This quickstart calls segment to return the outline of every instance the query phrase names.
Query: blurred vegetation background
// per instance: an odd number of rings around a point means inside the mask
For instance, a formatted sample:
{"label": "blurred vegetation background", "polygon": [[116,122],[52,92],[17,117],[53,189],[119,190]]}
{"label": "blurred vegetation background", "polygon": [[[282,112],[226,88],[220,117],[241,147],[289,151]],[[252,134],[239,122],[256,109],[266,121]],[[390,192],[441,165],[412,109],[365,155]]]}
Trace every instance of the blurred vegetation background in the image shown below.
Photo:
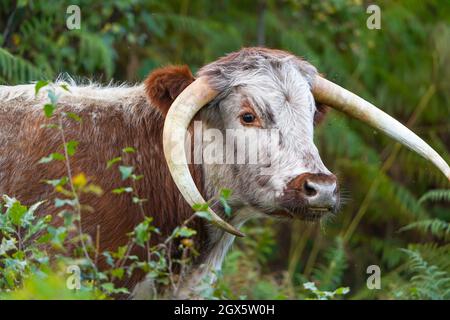
{"label": "blurred vegetation background", "polygon": [[[180,1],[122,0],[99,2],[70,0],[50,3],[46,1],[4,0],[0,4],[0,83],[10,85],[45,79],[54,80],[60,73],[67,73],[79,80],[90,79],[103,83],[141,81],[152,69],[168,64],[188,64],[194,72],[203,65],[244,46],[264,46],[287,50],[306,58],[330,79],[362,96],[398,119],[422,137],[450,163],[450,2],[434,0],[376,1],[381,9],[381,30],[369,30],[366,26],[368,0],[259,0]],[[326,121],[316,131],[316,141],[326,166],[338,175],[346,202],[340,214],[333,220],[320,225],[301,222],[253,221],[244,228],[249,237],[237,240],[234,249],[228,256],[217,289],[228,298],[302,298],[302,284],[311,280],[322,290],[333,290],[339,287],[350,287],[350,292],[344,298],[363,299],[450,298],[450,201],[449,182],[431,164],[363,124],[331,110]],[[75,3],[81,7],[81,29],[69,31],[66,26],[66,7]],[[381,290],[369,290],[366,285],[368,265],[377,265],[382,269]]]}

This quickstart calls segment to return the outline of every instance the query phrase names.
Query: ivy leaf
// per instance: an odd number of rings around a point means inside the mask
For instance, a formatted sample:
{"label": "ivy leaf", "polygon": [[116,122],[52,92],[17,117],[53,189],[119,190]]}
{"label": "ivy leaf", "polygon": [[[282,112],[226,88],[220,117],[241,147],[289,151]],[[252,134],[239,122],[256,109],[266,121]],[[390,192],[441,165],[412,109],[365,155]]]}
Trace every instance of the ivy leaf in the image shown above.
{"label": "ivy leaf", "polygon": [[147,199],[142,199],[137,197],[133,197],[132,200],[133,203],[136,204],[143,203],[147,201]]}
{"label": "ivy leaf", "polygon": [[37,163],[42,164],[43,164],[51,162],[54,160],[60,161],[64,161],[65,159],[64,155],[63,155],[60,153],[53,153],[48,156],[49,157],[44,157]]}
{"label": "ivy leaf", "polygon": [[2,241],[0,245],[0,256],[5,254],[6,252],[10,250],[17,249],[17,248],[15,245],[16,241],[17,242],[15,238],[10,239],[2,238]]}
{"label": "ivy leaf", "polygon": [[22,219],[22,225],[26,227],[32,227],[33,225],[33,221],[35,220],[35,216],[34,214],[36,211],[45,201],[40,201],[30,206],[25,214]]}
{"label": "ivy leaf", "polygon": [[336,289],[334,293],[338,295],[344,295],[350,292],[350,288],[348,287],[341,287],[337,289]]}
{"label": "ivy leaf", "polygon": [[119,162],[123,159],[121,157],[117,157],[115,158],[114,158],[108,161],[107,164],[107,169],[108,169],[114,165],[114,164]]}
{"label": "ivy leaf", "polygon": [[225,189],[221,189],[220,193],[220,197],[225,198],[223,199],[228,200],[232,193],[232,190],[230,189],[223,188]]}
{"label": "ivy leaf", "polygon": [[222,197],[221,196],[219,200],[222,205],[224,209],[224,211],[227,216],[231,216],[232,210],[228,203],[226,199]]}
{"label": "ivy leaf", "polygon": [[118,278],[118,279],[122,279],[124,274],[124,269],[122,268],[117,268],[112,270],[111,271],[111,275]]}
{"label": "ivy leaf", "polygon": [[178,230],[176,236],[181,237],[189,238],[197,233],[196,230],[195,230],[184,226],[179,229]]}
{"label": "ivy leaf", "polygon": [[77,141],[72,140],[72,141],[67,142],[65,147],[66,147],[68,155],[71,156],[73,156],[75,154],[77,146],[78,146],[79,142]]}
{"label": "ivy leaf", "polygon": [[53,104],[45,104],[43,108],[45,116],[48,118],[51,118],[53,116],[54,112],[54,111],[56,108],[57,107]]}
{"label": "ivy leaf", "polygon": [[68,113],[65,113],[66,116],[71,119],[77,122],[82,122],[82,120],[80,116],[79,117],[76,113],[70,112],[66,112]]}
{"label": "ivy leaf", "polygon": [[65,84],[61,84],[60,87],[64,90],[68,92],[71,92],[68,86],[68,84],[64,83]]}
{"label": "ivy leaf", "polygon": [[151,234],[151,232],[155,231],[155,227],[150,224],[154,220],[150,217],[146,217],[145,220],[136,226],[133,233],[134,235],[134,239],[136,243],[137,244],[142,247],[144,247],[146,243],[150,238]]}
{"label": "ivy leaf", "polygon": [[212,221],[212,216],[210,212],[206,211],[198,211],[194,214],[199,217],[200,217],[209,221]]}
{"label": "ivy leaf", "polygon": [[142,179],[144,176],[145,175],[134,175],[134,173],[131,177],[134,181],[138,181]]}
{"label": "ivy leaf", "polygon": [[116,194],[129,193],[133,192],[133,188],[129,187],[120,187],[122,188],[117,188],[112,190],[112,193]]}
{"label": "ivy leaf", "polygon": [[54,90],[49,90],[48,93],[48,98],[50,99],[51,103],[51,104],[56,105],[59,97],[58,94],[57,96]]}
{"label": "ivy leaf", "polygon": [[135,240],[138,245],[143,247],[150,237],[150,235],[148,231],[148,223],[145,222],[141,222],[143,223],[138,224],[135,229]]}
{"label": "ivy leaf", "polygon": [[127,147],[121,150],[125,153],[134,153],[137,151],[132,147]]}
{"label": "ivy leaf", "polygon": [[55,207],[55,208],[59,208],[64,206],[67,205],[72,206],[70,207],[75,207],[76,203],[76,201],[71,199],[62,199],[56,198],[54,203]]}
{"label": "ivy leaf", "polygon": [[68,177],[66,176],[63,177],[59,179],[47,180],[44,182],[46,183],[53,186],[54,187],[60,186],[64,186],[68,181]]}
{"label": "ivy leaf", "polygon": [[22,204],[18,201],[14,199],[12,204],[7,208],[6,214],[10,219],[13,224],[17,226],[20,226],[22,222],[22,219],[28,210],[26,206],[20,205]]}
{"label": "ivy leaf", "polygon": [[111,255],[108,251],[106,251],[101,254],[106,258],[105,260],[110,267],[113,267],[114,265],[114,260]]}
{"label": "ivy leaf", "polygon": [[113,253],[114,258],[118,259],[122,259],[124,258],[126,253],[128,249],[128,246],[126,245],[122,246],[119,246],[116,252]]}
{"label": "ivy leaf", "polygon": [[134,168],[129,166],[119,166],[119,172],[120,170],[122,180],[126,180],[127,179],[132,175]]}
{"label": "ivy leaf", "polygon": [[207,211],[209,207],[208,203],[201,204],[197,203],[192,206],[192,207],[194,211]]}
{"label": "ivy leaf", "polygon": [[41,89],[49,84],[49,81],[42,80],[38,81],[35,85],[35,96],[37,96],[40,90]]}
{"label": "ivy leaf", "polygon": [[110,294],[116,294],[120,293],[124,294],[128,294],[130,292],[125,288],[123,287],[119,288],[115,288],[114,284],[110,282],[106,283],[103,283],[101,286],[103,290]]}

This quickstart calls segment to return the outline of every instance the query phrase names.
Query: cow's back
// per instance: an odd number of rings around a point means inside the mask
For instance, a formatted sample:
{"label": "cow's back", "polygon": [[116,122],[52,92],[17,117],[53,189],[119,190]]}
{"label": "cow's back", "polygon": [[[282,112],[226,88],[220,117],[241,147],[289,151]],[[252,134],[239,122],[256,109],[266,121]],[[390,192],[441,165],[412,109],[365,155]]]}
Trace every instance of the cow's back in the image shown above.
{"label": "cow's back", "polygon": [[[139,196],[148,200],[144,206],[145,214],[154,217],[154,224],[161,230],[163,235],[168,233],[192,214],[192,211],[181,196],[175,186],[165,163],[162,147],[162,132],[164,119],[160,113],[149,105],[142,86],[127,88],[70,88],[72,94],[58,90],[61,95],[58,101],[58,108],[53,118],[47,119],[44,114],[42,106],[49,101],[43,88],[38,97],[34,98],[34,86],[0,87],[0,193],[15,197],[28,206],[40,200],[48,200],[40,213],[56,215],[59,210],[52,204],[53,198],[62,196],[55,192],[53,187],[44,183],[45,180],[56,179],[68,175],[65,163],[59,160],[44,164],[38,161],[54,152],[62,152],[62,135],[57,129],[44,127],[43,124],[58,123],[62,111],[76,113],[83,120],[79,123],[67,117],[62,117],[65,137],[66,141],[74,140],[79,142],[76,153],[70,160],[72,175],[83,173],[87,176],[90,182],[101,187],[104,193],[101,197],[91,194],[81,196],[81,202],[93,208],[92,212],[86,211],[82,213],[83,230],[94,236],[99,225],[101,249],[113,250],[127,243],[127,235],[143,218],[138,206],[132,203],[130,194],[117,195],[112,193],[113,189],[124,186],[131,186],[131,181],[122,181],[117,165],[107,170],[107,161],[122,155],[124,165],[134,167],[136,173],[144,175],[143,179],[138,181],[136,186]],[[134,147],[138,153],[124,154],[121,150],[126,147]],[[159,241],[158,237],[153,237],[153,241]]]}

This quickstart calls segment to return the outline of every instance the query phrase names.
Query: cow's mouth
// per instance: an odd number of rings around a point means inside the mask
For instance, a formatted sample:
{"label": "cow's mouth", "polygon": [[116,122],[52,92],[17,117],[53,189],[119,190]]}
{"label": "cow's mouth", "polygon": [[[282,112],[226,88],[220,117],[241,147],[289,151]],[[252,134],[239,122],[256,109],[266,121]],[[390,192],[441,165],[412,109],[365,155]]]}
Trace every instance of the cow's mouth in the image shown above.
{"label": "cow's mouth", "polygon": [[278,210],[271,215],[282,218],[295,219],[306,221],[318,221],[324,217],[335,212],[334,208],[322,207],[304,207],[300,208],[283,208],[282,210]]}
{"label": "cow's mouth", "polygon": [[299,219],[307,221],[317,221],[326,216],[333,213],[334,212],[331,208],[323,207],[311,207],[302,215],[299,216]]}

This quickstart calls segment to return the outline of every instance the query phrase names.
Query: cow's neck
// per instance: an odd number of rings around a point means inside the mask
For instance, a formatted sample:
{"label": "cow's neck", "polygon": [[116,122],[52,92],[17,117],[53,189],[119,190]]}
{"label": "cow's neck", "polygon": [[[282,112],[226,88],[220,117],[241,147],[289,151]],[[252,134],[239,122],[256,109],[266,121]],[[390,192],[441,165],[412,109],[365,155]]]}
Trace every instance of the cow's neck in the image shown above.
{"label": "cow's neck", "polygon": [[[198,264],[192,269],[192,271],[185,281],[182,287],[176,294],[176,298],[183,299],[194,298],[203,298],[203,290],[214,283],[217,279],[217,275],[221,270],[225,256],[231,247],[236,237],[214,226],[208,226],[209,241],[210,241],[208,248],[203,252],[207,252],[202,257]],[[243,208],[238,210],[231,221],[231,224],[239,228],[249,219],[255,216],[252,208]]]}

